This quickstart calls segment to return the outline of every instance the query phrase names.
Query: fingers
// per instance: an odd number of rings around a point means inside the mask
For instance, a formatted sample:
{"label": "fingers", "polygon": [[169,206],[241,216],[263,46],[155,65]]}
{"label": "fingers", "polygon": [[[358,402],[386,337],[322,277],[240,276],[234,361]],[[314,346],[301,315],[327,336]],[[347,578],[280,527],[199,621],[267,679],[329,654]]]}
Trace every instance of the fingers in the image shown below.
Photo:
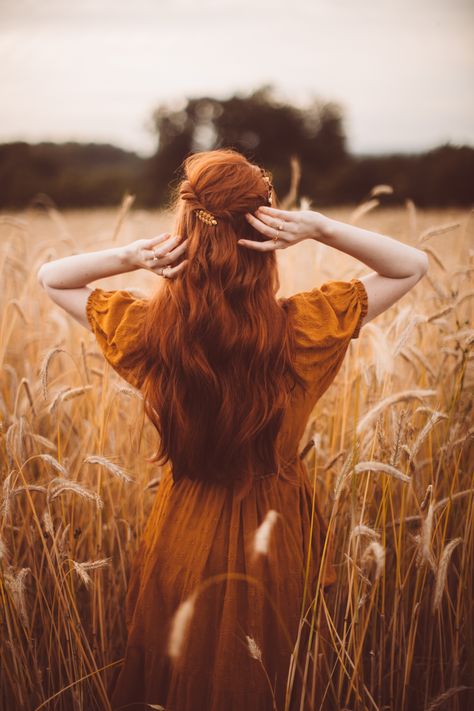
{"label": "fingers", "polygon": [[294,221],[296,216],[294,212],[275,208],[266,205],[262,205],[257,208],[256,213],[261,213],[262,215],[266,214],[274,218],[285,221]]}
{"label": "fingers", "polygon": [[[295,233],[294,223],[280,216],[277,217],[269,214],[258,208],[256,212],[256,216],[260,222],[265,224],[272,229],[272,233],[267,236],[275,235],[275,231],[280,232]],[[276,211],[280,213],[284,211]]]}
{"label": "fingers", "polygon": [[145,260],[147,264],[154,265],[156,266],[159,260],[159,266],[162,266],[171,262],[183,253],[187,247],[188,242],[187,238],[174,249],[171,249],[179,238],[178,236],[174,236],[159,244],[161,244],[160,248],[150,249],[148,248],[144,250]]}
{"label": "fingers", "polygon": [[248,221],[254,228],[265,236],[273,239],[280,236],[283,230],[278,230],[271,226],[267,224],[250,213],[246,213],[246,218]]}
{"label": "fingers", "polygon": [[146,241],[146,248],[150,249],[166,240],[171,236],[169,232],[165,232],[147,240]]}
{"label": "fingers", "polygon": [[188,244],[188,240],[186,239],[177,246],[176,248],[169,252],[160,260],[162,265],[169,264],[173,262],[182,254],[186,251]]}
{"label": "fingers", "polygon": [[[157,238],[153,238],[154,244],[160,244],[159,248],[153,248],[153,244],[148,247],[152,249],[154,256],[158,257],[158,258],[168,253],[171,247],[175,246],[179,239],[178,235],[170,236],[169,237],[169,233],[163,233],[168,236],[163,239],[163,235],[158,236]],[[155,241],[159,238],[159,242]]]}
{"label": "fingers", "polygon": [[[174,278],[186,267],[190,260],[184,260],[175,266],[155,267],[152,271],[158,272],[162,276],[166,278]],[[159,270],[163,270],[164,273],[160,273]]]}
{"label": "fingers", "polygon": [[247,247],[253,249],[257,251],[265,252],[275,250],[280,248],[281,244],[279,240],[276,241],[272,240],[261,242],[256,241],[252,240],[243,239],[239,239],[237,243],[242,246]]}

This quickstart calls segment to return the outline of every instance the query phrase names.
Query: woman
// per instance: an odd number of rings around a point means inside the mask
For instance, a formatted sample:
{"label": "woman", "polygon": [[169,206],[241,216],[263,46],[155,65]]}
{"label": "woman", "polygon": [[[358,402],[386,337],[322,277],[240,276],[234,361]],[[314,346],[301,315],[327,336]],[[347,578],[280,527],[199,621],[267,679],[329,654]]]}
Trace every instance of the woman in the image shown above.
{"label": "woman", "polygon": [[[67,257],[42,265],[37,276],[51,298],[94,334],[107,360],[122,377],[143,392],[146,411],[160,436],[155,462],[172,464],[164,473],[134,562],[126,600],[127,643],[124,662],[110,683],[112,708],[146,709],[146,702],[171,711],[261,711],[300,707],[302,670],[307,656],[307,633],[298,635],[299,626],[320,586],[335,582],[324,519],[313,503],[313,489],[297,449],[310,413],[337,373],[352,338],[357,338],[362,327],[413,288],[428,269],[425,253],[388,237],[330,219],[312,210],[289,212],[273,208],[270,176],[235,151],[222,149],[190,155],[184,163],[184,177],[177,190],[175,236],[168,233],[112,249]],[[307,239],[317,240],[359,259],[374,271],[360,279],[327,281],[321,287],[277,300],[278,279],[275,252]],[[100,278],[144,268],[169,278],[153,297],[142,299],[125,290],[92,289],[87,285]],[[323,648],[325,628],[319,628],[307,659],[316,659]],[[287,674],[293,649],[298,649],[297,662]],[[305,709],[317,707],[306,692]]]}

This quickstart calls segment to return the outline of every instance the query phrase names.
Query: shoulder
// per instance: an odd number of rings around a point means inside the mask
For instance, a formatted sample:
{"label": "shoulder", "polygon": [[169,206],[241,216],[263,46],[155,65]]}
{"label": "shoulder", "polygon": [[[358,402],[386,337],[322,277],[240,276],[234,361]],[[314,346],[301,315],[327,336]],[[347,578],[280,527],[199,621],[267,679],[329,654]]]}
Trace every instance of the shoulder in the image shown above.
{"label": "shoulder", "polygon": [[111,324],[124,319],[133,317],[145,311],[148,300],[143,294],[138,295],[131,290],[107,290],[97,287],[91,291],[88,297],[86,305],[86,313],[89,324],[93,330],[98,325],[102,323],[107,323]]}
{"label": "shoulder", "polygon": [[320,397],[333,380],[341,366],[352,339],[359,337],[362,320],[367,311],[368,303],[364,285],[357,278],[350,281],[335,280],[327,281],[320,286],[308,291],[300,292],[286,299],[281,300],[281,304],[287,312],[294,338],[295,363],[299,368],[300,372],[307,382],[309,390],[315,398]]}
{"label": "shoulder", "polygon": [[142,295],[138,296],[130,290],[106,290],[99,288],[95,288],[88,297],[86,305],[86,315],[88,323],[92,331],[98,338],[101,336],[110,342],[114,339],[121,337],[122,345],[126,345],[126,341],[134,338],[145,317],[149,300]]}
{"label": "shoulder", "polygon": [[106,290],[97,287],[89,295],[86,306],[86,312],[88,323],[105,358],[120,375],[136,386],[141,382],[140,368],[143,364],[144,357],[143,346],[143,332],[149,299],[142,295],[138,296],[130,290]]}
{"label": "shoulder", "polygon": [[368,306],[368,296],[363,283],[357,277],[349,281],[339,280],[330,280],[325,282],[320,286],[310,290],[297,293],[285,300],[285,306],[294,326],[296,332],[303,341],[308,340],[331,344],[334,340],[341,341],[353,338],[358,338],[363,319],[367,312]]}

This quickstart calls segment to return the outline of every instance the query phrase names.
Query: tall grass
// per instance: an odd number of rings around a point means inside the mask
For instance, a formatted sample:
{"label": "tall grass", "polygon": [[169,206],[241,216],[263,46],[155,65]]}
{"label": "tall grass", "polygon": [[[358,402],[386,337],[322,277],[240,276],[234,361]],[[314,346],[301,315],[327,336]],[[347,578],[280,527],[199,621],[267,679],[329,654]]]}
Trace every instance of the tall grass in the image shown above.
{"label": "tall grass", "polygon": [[[311,603],[310,619],[326,618],[331,646],[326,656],[330,674],[325,693],[325,707],[356,711],[462,709],[474,706],[473,679],[474,580],[473,353],[473,226],[468,211],[420,211],[410,202],[405,208],[378,210],[374,199],[352,212],[341,209],[334,215],[419,245],[431,256],[429,275],[394,307],[363,328],[359,341],[353,341],[340,373],[313,413],[300,446],[336,545],[337,583]],[[49,302],[34,281],[40,262],[82,249],[96,249],[163,231],[171,226],[169,214],[130,212],[128,202],[117,215],[109,211],[59,213],[52,208],[0,216],[0,272],[2,277],[0,341],[1,478],[0,545],[1,636],[0,699],[1,709],[107,709],[106,684],[113,667],[121,662],[125,640],[123,602],[130,564],[149,512],[161,471],[143,459],[152,452],[154,432],[144,417],[142,399],[105,365],[91,335]],[[367,272],[364,266],[324,246],[304,243],[278,255],[281,269],[281,295],[307,289],[329,278],[350,278]],[[157,284],[155,275],[140,272],[102,281],[102,286],[135,288],[147,292]],[[248,638],[249,654],[261,662],[261,653],[254,639]],[[262,551],[271,529],[258,533]]]}

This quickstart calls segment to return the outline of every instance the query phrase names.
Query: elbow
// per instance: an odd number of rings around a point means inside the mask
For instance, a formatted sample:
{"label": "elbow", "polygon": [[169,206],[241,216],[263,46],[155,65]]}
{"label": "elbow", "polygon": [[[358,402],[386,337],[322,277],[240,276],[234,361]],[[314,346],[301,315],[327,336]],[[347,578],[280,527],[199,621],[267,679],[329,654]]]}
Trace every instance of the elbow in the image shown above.
{"label": "elbow", "polygon": [[427,272],[429,267],[429,260],[428,256],[425,251],[420,250],[420,253],[418,269],[419,278],[421,279]]}
{"label": "elbow", "polygon": [[37,271],[36,276],[38,282],[41,287],[45,289],[49,286],[47,274],[48,272],[49,263],[47,261],[41,265]]}
{"label": "elbow", "polygon": [[43,263],[39,268],[36,273],[36,277],[39,284],[43,289],[46,287],[45,280],[45,271],[46,263]]}

